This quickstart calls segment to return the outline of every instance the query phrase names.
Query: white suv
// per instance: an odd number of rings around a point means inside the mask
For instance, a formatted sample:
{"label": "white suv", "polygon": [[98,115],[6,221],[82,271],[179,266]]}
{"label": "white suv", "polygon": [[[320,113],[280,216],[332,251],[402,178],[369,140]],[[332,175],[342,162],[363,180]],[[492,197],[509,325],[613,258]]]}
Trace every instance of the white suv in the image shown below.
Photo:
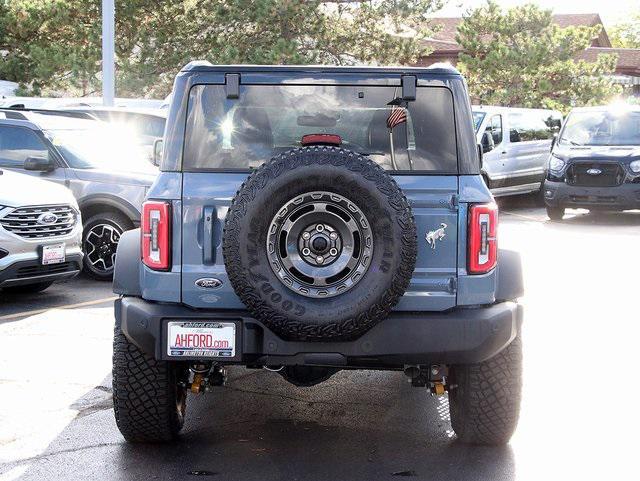
{"label": "white suv", "polygon": [[81,271],[83,255],[81,249],[82,224],[78,205],[70,190],[63,186],[6,170],[0,170],[0,289],[16,291],[35,292],[43,290],[56,281],[76,276]]}

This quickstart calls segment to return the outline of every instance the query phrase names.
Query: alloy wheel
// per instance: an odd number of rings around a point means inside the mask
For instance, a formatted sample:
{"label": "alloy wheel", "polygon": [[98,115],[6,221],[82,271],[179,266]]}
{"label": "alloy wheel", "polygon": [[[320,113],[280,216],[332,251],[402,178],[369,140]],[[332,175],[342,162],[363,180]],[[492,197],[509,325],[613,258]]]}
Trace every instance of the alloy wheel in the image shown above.
{"label": "alloy wheel", "polygon": [[280,208],[270,224],[267,239],[267,250],[272,270],[287,287],[304,296],[314,298],[324,298],[338,295],[350,289],[360,281],[368,269],[373,254],[373,236],[371,227],[362,210],[346,198],[331,192],[320,191],[306,193],[292,199]]}
{"label": "alloy wheel", "polygon": [[117,246],[123,230],[113,225],[105,223],[100,223],[91,227],[86,234],[84,242],[83,249],[91,267],[97,272],[106,274],[113,271]]}

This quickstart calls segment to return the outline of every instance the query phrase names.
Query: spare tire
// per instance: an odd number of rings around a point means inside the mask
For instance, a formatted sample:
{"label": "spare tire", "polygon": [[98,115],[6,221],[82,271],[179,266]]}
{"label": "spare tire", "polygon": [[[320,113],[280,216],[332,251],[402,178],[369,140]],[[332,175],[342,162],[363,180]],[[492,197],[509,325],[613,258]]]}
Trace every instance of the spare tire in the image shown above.
{"label": "spare tire", "polygon": [[226,215],[223,242],[224,261],[230,281],[236,293],[254,317],[285,339],[314,341],[347,340],[358,336],[386,317],[408,287],[415,266],[417,251],[416,227],[409,203],[392,177],[373,161],[355,152],[328,146],[312,146],[289,151],[271,159],[253,172],[239,189]]}

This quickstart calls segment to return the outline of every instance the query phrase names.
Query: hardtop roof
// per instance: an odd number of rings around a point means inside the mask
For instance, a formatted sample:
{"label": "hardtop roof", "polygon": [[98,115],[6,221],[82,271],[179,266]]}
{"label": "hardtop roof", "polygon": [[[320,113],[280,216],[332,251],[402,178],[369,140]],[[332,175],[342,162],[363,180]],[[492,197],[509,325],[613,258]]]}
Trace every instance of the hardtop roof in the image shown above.
{"label": "hardtop roof", "polygon": [[231,73],[254,72],[276,72],[280,73],[285,72],[305,74],[311,73],[332,74],[359,74],[409,74],[434,77],[451,76],[461,77],[460,73],[453,66],[446,64],[437,64],[427,67],[389,66],[345,66],[323,65],[253,65],[245,64],[215,65],[205,61],[192,61],[182,68],[181,72],[222,72]]}

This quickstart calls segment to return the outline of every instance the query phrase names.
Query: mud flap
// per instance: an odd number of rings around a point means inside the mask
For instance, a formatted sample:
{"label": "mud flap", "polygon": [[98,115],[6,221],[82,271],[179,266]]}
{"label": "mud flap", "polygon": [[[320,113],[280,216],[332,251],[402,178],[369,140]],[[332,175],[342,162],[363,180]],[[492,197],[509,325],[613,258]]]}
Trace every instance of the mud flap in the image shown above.
{"label": "mud flap", "polygon": [[140,244],[140,229],[138,228],[123,233],[119,241],[116,253],[113,281],[113,292],[121,295],[136,296],[141,297],[140,280],[140,273],[139,271],[141,263]]}
{"label": "mud flap", "polygon": [[504,249],[499,249],[498,256],[497,279],[496,302],[509,301],[517,299],[524,295],[524,288],[521,257],[518,252]]}

